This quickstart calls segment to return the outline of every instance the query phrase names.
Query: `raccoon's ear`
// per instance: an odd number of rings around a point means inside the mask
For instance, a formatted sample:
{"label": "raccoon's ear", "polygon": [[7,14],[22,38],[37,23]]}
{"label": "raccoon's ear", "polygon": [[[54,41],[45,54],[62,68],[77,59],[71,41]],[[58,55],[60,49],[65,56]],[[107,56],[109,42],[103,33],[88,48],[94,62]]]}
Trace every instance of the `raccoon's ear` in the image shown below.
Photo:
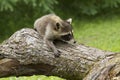
{"label": "raccoon's ear", "polygon": [[71,24],[72,22],[72,18],[70,18],[66,20],[67,22]]}

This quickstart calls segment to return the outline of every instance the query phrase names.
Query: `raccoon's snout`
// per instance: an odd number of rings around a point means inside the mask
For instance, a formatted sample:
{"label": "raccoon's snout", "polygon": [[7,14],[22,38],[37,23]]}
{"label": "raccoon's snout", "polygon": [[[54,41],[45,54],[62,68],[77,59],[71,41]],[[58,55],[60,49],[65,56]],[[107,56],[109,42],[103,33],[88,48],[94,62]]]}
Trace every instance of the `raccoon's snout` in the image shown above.
{"label": "raccoon's snout", "polygon": [[69,34],[61,36],[61,39],[67,41],[69,41],[73,38],[71,34]]}
{"label": "raccoon's snout", "polygon": [[75,44],[76,42],[71,34],[69,34],[61,36],[62,41],[66,41],[64,42]]}

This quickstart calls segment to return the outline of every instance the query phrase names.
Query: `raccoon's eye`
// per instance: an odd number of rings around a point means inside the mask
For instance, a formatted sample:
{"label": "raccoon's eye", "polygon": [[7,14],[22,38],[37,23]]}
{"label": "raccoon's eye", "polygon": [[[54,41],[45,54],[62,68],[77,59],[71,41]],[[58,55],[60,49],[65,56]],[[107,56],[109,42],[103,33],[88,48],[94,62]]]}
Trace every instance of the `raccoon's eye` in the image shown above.
{"label": "raccoon's eye", "polygon": [[60,29],[60,24],[58,23],[56,23],[56,26],[57,30]]}

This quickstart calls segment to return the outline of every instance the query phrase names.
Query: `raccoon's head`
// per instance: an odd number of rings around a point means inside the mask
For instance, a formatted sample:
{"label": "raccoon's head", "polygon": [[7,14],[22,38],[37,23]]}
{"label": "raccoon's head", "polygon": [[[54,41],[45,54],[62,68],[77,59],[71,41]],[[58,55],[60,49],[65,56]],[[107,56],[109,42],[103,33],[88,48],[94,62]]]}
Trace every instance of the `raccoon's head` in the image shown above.
{"label": "raccoon's head", "polygon": [[56,26],[55,30],[57,31],[60,41],[61,40],[68,43],[76,43],[76,41],[74,39],[73,33],[73,29],[71,23],[72,23],[72,19],[70,18],[66,20],[61,22],[56,22]]}

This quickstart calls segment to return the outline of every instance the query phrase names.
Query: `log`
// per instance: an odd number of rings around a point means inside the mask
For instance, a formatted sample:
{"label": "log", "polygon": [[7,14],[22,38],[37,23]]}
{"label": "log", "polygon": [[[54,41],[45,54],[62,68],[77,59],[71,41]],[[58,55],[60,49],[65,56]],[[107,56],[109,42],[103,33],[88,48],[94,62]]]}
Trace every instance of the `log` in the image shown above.
{"label": "log", "polygon": [[87,46],[81,44],[77,44],[73,45],[60,41],[55,41],[54,43],[57,48],[61,53],[60,57],[56,58],[55,56],[54,58],[54,54],[47,46],[44,42],[42,38],[35,30],[28,28],[24,28],[16,32],[8,39],[1,43],[0,48],[0,77],[11,76],[34,75],[36,74],[53,75],[65,78],[69,80],[120,80],[120,54],[118,53],[111,52],[98,49]]}

